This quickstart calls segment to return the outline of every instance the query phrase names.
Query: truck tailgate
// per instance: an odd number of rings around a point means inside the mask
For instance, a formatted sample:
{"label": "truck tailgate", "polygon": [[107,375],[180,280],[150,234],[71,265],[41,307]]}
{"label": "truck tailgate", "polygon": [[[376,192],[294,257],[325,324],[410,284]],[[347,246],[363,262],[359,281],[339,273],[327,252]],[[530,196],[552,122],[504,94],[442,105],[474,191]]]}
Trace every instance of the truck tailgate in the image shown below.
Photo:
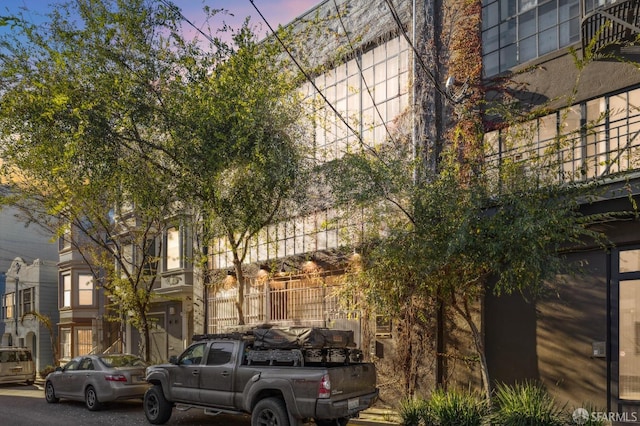
{"label": "truck tailgate", "polygon": [[329,368],[329,373],[331,385],[331,397],[333,398],[341,396],[348,397],[367,394],[375,392],[376,388],[376,374],[374,365],[370,363],[361,363]]}

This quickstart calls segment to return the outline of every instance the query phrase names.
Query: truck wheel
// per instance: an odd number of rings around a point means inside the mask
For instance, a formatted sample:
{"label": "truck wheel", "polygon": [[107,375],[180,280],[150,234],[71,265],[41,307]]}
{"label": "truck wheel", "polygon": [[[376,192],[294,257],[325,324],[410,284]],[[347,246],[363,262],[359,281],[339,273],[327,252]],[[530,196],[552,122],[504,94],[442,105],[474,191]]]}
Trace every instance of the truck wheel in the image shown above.
{"label": "truck wheel", "polygon": [[251,423],[252,426],[289,426],[288,414],[284,402],[279,398],[266,398],[259,401],[253,409]]}
{"label": "truck wheel", "polygon": [[169,419],[172,412],[172,405],[168,402],[164,396],[162,389],[160,385],[154,385],[145,392],[144,399],[144,409],[146,417],[151,424],[165,424]]}

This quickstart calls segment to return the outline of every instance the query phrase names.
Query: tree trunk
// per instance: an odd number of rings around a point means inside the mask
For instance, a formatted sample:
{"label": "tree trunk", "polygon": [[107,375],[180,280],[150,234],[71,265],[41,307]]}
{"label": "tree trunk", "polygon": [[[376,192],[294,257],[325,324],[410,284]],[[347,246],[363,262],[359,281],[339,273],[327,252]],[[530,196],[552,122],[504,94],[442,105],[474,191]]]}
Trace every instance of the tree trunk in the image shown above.
{"label": "tree trunk", "polygon": [[237,294],[236,307],[238,315],[238,325],[244,325],[245,323],[243,304],[244,304],[244,281],[245,281],[240,260],[234,262],[234,268],[236,276],[237,286]]}
{"label": "tree trunk", "polygon": [[454,308],[468,324],[471,331],[472,337],[476,351],[479,357],[483,390],[487,399],[490,400],[491,396],[491,387],[489,371],[486,356],[483,337],[482,333],[474,320],[470,310],[468,301],[464,300],[462,308],[456,303],[453,304]]}

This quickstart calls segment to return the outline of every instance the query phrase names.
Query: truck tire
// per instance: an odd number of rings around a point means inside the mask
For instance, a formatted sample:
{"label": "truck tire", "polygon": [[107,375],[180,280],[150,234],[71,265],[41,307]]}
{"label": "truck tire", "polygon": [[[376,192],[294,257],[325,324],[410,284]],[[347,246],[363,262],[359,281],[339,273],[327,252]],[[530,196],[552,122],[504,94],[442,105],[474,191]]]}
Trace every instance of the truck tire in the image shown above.
{"label": "truck tire", "polygon": [[253,426],[289,426],[288,414],[284,402],[279,398],[266,398],[259,401],[254,408],[252,413],[251,424]]}
{"label": "truck tire", "polygon": [[143,405],[146,418],[152,424],[163,424],[167,422],[171,416],[172,412],[172,405],[165,399],[161,385],[154,385],[145,392]]}

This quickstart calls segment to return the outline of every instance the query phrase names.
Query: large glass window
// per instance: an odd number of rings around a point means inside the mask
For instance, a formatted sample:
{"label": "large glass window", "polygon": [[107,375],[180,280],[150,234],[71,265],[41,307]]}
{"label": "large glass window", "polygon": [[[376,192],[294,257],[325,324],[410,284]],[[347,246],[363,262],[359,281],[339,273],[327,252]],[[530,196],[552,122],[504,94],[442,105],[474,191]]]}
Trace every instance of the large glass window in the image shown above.
{"label": "large glass window", "polygon": [[92,275],[88,274],[78,274],[78,305],[82,305],[85,306],[94,304],[94,284]]}
{"label": "large glass window", "polygon": [[491,76],[507,70],[516,65],[524,63],[545,54],[580,41],[580,0],[574,0],[484,0],[482,14],[483,60],[485,76]]}
{"label": "large glass window", "polygon": [[[336,160],[348,153],[385,144],[394,137],[398,117],[409,107],[411,52],[409,45],[403,37],[396,37],[359,54],[355,57],[314,78],[315,85],[327,101],[335,107],[335,111],[328,107],[323,98],[309,82],[299,89],[307,96],[310,106],[314,109],[313,120],[309,127],[310,150],[317,161],[324,162]],[[260,233],[254,240],[248,251],[247,262],[258,262],[277,257],[283,257],[337,247],[346,241],[340,241],[346,230],[335,220],[336,212],[328,209],[280,223]],[[232,267],[232,258],[227,240],[223,238],[213,243],[212,265],[216,270]]]}
{"label": "large glass window", "polygon": [[[510,159],[517,161],[527,161],[537,155],[548,163],[550,173],[557,173],[558,178],[568,182],[606,176],[640,168],[640,88],[590,100],[582,104],[572,106],[528,122],[518,124],[502,130],[490,132],[485,135],[487,149],[485,159],[489,165],[495,166]],[[537,128],[537,132],[526,130]]]}
{"label": "large glass window", "polygon": [[640,279],[636,278],[640,275],[640,249],[620,250],[619,255],[619,262],[618,269],[622,277],[628,276],[632,279],[621,279],[619,283],[619,390],[619,399],[640,400]]}

